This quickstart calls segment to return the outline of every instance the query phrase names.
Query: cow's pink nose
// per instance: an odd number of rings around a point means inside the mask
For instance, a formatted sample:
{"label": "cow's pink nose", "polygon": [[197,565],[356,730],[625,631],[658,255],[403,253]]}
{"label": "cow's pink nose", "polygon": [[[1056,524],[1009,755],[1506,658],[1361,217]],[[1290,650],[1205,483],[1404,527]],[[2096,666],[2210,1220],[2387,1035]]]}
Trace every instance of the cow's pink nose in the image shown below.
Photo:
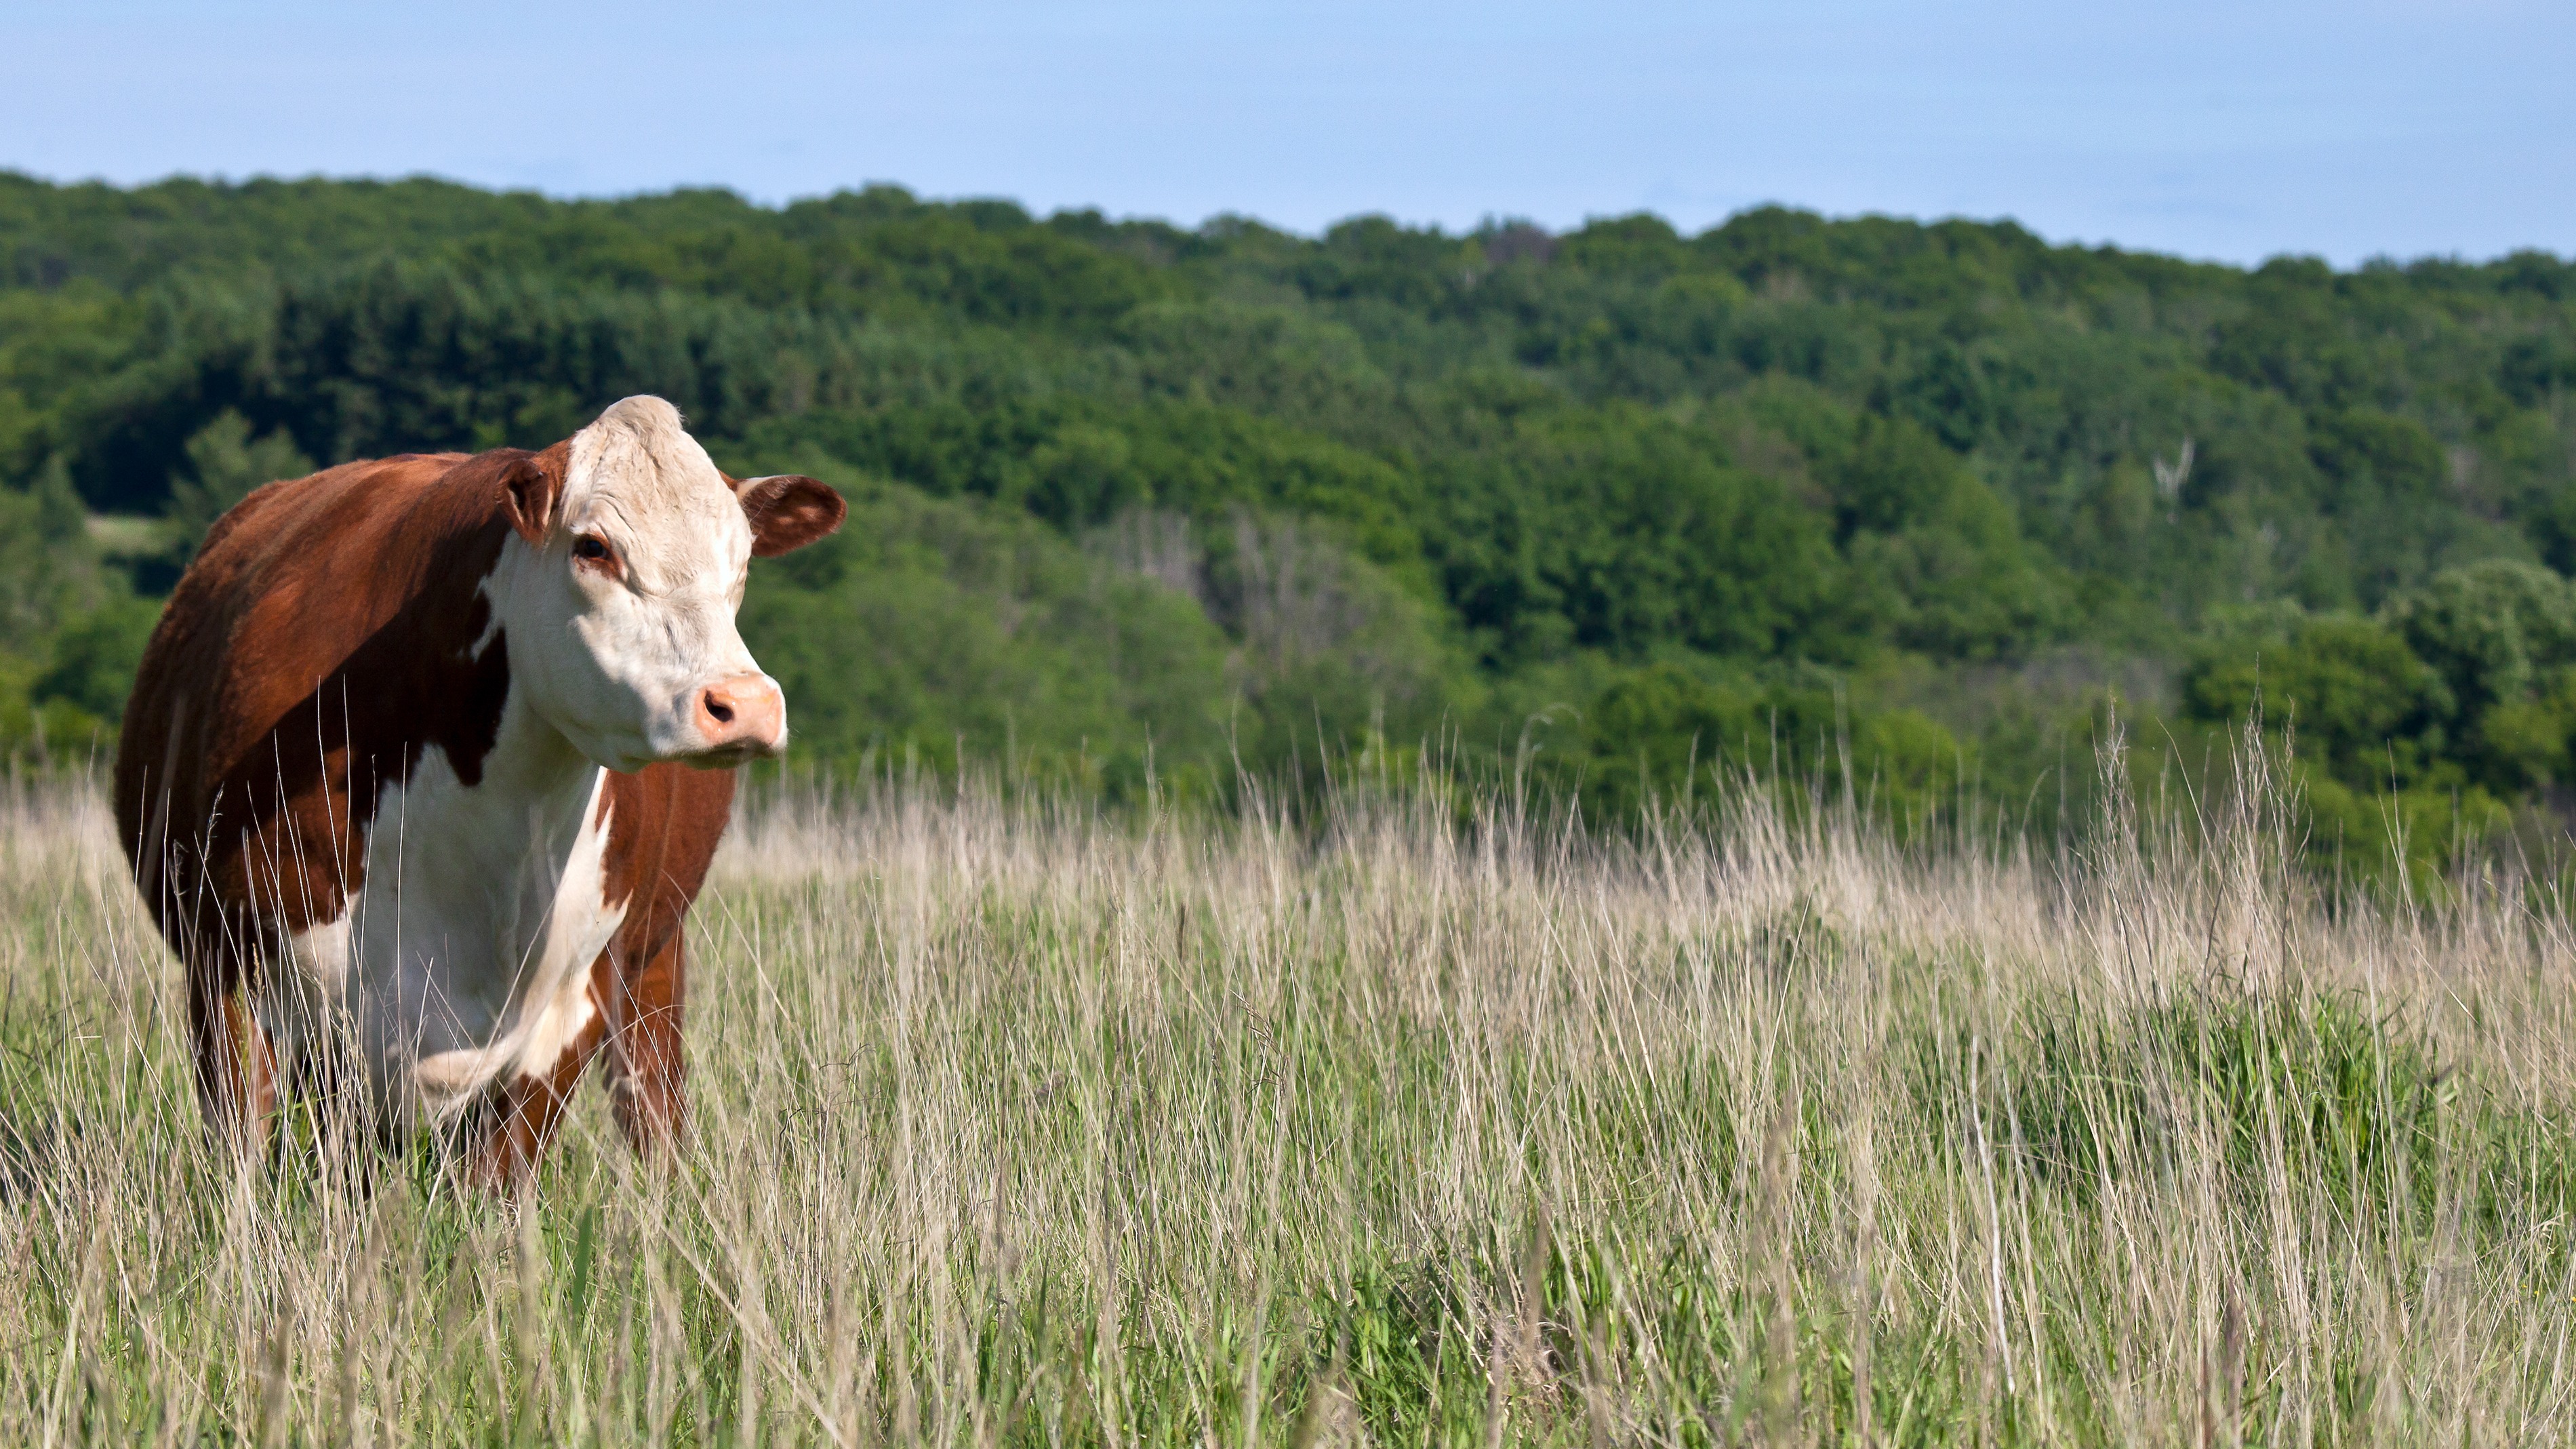
{"label": "cow's pink nose", "polygon": [[743,750],[774,754],[784,744],[785,714],[783,697],[777,686],[764,675],[754,673],[735,677],[705,688],[698,696],[696,724],[709,750]]}

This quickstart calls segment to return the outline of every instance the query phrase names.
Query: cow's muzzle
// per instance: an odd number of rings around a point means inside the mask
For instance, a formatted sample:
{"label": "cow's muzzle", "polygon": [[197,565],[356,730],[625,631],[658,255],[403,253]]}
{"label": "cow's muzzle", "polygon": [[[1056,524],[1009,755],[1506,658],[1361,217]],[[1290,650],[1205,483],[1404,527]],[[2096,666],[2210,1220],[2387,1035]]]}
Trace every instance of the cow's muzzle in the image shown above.
{"label": "cow's muzzle", "polygon": [[693,723],[703,743],[704,764],[720,765],[776,755],[784,746],[787,731],[783,696],[778,686],[764,674],[752,673],[730,678],[699,690],[695,699]]}

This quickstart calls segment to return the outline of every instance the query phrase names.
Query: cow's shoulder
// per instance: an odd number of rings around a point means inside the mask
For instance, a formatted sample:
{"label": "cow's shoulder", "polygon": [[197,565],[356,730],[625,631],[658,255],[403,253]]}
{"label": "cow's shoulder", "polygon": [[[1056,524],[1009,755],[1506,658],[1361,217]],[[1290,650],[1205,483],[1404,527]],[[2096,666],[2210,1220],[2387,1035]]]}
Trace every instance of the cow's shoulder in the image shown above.
{"label": "cow's shoulder", "polygon": [[429,724],[415,706],[443,704],[485,634],[490,608],[479,587],[497,564],[510,530],[495,489],[476,477],[478,459],[429,456],[345,466],[281,488],[277,500],[251,512],[227,536],[228,556],[208,561],[234,570],[230,604],[239,611],[225,643],[228,670],[221,690],[224,734],[211,743],[217,759],[233,758],[327,686],[326,710],[366,714],[381,706],[383,730],[405,736],[411,723]]}
{"label": "cow's shoulder", "polygon": [[[260,488],[220,519],[166,603],[140,666],[117,762],[119,813],[130,843],[139,843],[146,795],[182,820],[203,820],[228,782],[253,766],[300,776],[313,772],[294,757],[345,744],[409,754],[417,724],[437,720],[418,706],[456,698],[488,610],[478,595],[509,531],[497,478],[512,454],[426,454],[350,463]],[[485,688],[466,702],[481,710]]]}

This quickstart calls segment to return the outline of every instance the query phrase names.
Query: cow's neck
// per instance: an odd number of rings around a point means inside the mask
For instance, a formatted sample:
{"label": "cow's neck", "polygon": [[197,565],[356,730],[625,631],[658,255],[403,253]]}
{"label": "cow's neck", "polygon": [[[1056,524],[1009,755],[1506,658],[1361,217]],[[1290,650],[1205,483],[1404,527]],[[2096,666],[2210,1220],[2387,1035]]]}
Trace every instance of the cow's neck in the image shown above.
{"label": "cow's neck", "polygon": [[[431,825],[445,859],[433,865],[438,881],[453,881],[476,893],[491,893],[502,912],[490,924],[498,933],[495,950],[524,951],[541,931],[572,856],[590,824],[603,771],[528,704],[522,691],[514,687],[506,699],[491,748],[481,759],[479,778],[469,787],[448,772],[418,792],[415,809],[428,808],[442,817]],[[438,891],[439,886],[407,868],[406,885]],[[492,888],[503,880],[515,883],[506,900]]]}
{"label": "cow's neck", "polygon": [[492,748],[483,756],[477,791],[490,799],[553,800],[573,794],[589,796],[601,770],[528,703],[523,691],[513,688],[505,700]]}

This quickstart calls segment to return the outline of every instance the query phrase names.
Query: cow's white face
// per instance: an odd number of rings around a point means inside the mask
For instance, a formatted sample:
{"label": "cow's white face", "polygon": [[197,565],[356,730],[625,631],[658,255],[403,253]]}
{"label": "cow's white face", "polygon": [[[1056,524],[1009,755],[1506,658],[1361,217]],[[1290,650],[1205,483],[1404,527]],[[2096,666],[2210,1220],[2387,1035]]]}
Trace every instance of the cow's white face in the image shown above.
{"label": "cow's white face", "polygon": [[618,402],[561,448],[538,456],[508,483],[517,535],[507,542],[490,591],[509,652],[512,688],[592,761],[622,772],[663,760],[718,767],[779,753],[787,738],[784,698],[754,660],[735,627],[751,557],[785,552],[832,532],[846,511],[837,494],[813,479],[789,476],[729,484],[666,401],[638,396]]}

